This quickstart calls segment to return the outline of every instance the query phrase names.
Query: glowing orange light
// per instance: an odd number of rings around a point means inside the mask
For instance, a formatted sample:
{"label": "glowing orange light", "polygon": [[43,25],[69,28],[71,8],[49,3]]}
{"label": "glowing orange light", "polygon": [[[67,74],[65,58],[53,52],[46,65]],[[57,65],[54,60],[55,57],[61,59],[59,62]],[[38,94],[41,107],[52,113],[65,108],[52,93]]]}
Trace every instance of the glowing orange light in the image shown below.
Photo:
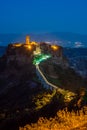
{"label": "glowing orange light", "polygon": [[19,47],[23,44],[20,43],[16,43],[18,44],[13,44],[14,47]]}
{"label": "glowing orange light", "polygon": [[58,51],[58,46],[54,45],[52,45],[51,48],[56,51],[57,49]]}
{"label": "glowing orange light", "polygon": [[33,45],[37,45],[37,43],[33,41],[30,43]]}
{"label": "glowing orange light", "polygon": [[31,50],[32,49],[31,45],[28,45],[28,49]]}

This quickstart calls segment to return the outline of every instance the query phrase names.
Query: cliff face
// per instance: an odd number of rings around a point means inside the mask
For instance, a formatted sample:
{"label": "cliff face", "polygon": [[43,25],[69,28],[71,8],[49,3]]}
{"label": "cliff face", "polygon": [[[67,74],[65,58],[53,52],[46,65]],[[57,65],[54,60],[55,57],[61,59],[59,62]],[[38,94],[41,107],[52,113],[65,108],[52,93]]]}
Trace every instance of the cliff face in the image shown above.
{"label": "cliff face", "polygon": [[0,94],[6,93],[7,90],[8,92],[8,88],[19,86],[23,81],[26,84],[27,81],[32,81],[34,73],[35,73],[35,68],[32,63],[33,55],[32,57],[32,52],[28,52],[30,51],[28,50],[22,46],[20,47],[15,47],[12,45],[8,45],[7,49],[4,55],[0,60],[0,91],[1,89]]}
{"label": "cliff face", "polygon": [[69,66],[68,60],[67,59],[63,54],[63,47],[55,45],[50,45],[45,43],[41,43],[40,48],[41,46],[42,52],[42,53],[51,54],[51,56],[52,62],[64,68],[68,68]]}
{"label": "cliff face", "polygon": [[7,61],[7,65],[10,65],[11,62],[14,62],[20,66],[26,65],[27,64],[31,64],[32,62],[32,57],[33,59],[32,54],[32,52],[22,46],[20,47],[14,47],[13,45],[9,45],[7,49],[6,55]]}

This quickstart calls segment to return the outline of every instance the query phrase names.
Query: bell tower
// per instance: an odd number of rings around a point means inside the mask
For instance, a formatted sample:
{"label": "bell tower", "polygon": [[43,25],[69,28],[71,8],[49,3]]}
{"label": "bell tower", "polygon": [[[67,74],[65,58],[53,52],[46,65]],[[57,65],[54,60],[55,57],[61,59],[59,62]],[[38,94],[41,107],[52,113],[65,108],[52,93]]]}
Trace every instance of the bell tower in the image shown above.
{"label": "bell tower", "polygon": [[30,36],[26,36],[26,44],[30,44]]}

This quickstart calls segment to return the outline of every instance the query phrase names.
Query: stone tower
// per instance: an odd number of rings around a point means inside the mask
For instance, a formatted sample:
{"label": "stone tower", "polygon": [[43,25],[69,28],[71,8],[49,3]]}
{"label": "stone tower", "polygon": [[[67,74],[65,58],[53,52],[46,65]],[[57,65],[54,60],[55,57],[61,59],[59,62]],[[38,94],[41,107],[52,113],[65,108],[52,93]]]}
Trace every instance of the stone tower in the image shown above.
{"label": "stone tower", "polygon": [[26,36],[26,44],[29,44],[30,42],[30,37],[28,36]]}

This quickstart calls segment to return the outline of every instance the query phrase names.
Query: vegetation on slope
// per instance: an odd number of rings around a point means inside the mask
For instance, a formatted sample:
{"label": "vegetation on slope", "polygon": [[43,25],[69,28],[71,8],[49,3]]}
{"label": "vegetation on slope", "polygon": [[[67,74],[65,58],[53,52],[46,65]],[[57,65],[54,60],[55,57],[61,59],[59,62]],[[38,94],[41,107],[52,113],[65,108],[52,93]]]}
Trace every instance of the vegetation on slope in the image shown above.
{"label": "vegetation on slope", "polygon": [[37,123],[34,124],[33,122],[31,125],[28,124],[23,127],[19,127],[19,130],[87,130],[87,115],[84,115],[83,110],[80,110],[80,115],[76,114],[74,114],[76,113],[72,111],[71,113],[66,110],[62,110],[61,112],[61,110],[57,112],[57,115],[53,118],[48,119],[46,118],[40,117]]}
{"label": "vegetation on slope", "polygon": [[[52,94],[52,96],[51,101],[47,96],[51,97],[50,93],[49,96],[48,93],[46,98],[46,94],[45,92],[45,97],[41,97],[40,95],[38,96],[36,104],[38,109],[38,111],[41,107],[39,118],[36,123],[32,123],[28,124],[23,127],[20,127],[19,130],[44,130],[42,129],[49,130],[74,130],[78,129],[86,130],[87,128],[87,98],[87,94],[83,88],[80,91],[79,89],[78,95],[70,102],[64,102],[64,98],[63,95],[59,94],[57,94],[59,93],[54,91]],[[42,106],[43,100],[44,101],[43,108]],[[49,99],[49,101],[47,100]],[[34,120],[34,117],[33,118]]]}

